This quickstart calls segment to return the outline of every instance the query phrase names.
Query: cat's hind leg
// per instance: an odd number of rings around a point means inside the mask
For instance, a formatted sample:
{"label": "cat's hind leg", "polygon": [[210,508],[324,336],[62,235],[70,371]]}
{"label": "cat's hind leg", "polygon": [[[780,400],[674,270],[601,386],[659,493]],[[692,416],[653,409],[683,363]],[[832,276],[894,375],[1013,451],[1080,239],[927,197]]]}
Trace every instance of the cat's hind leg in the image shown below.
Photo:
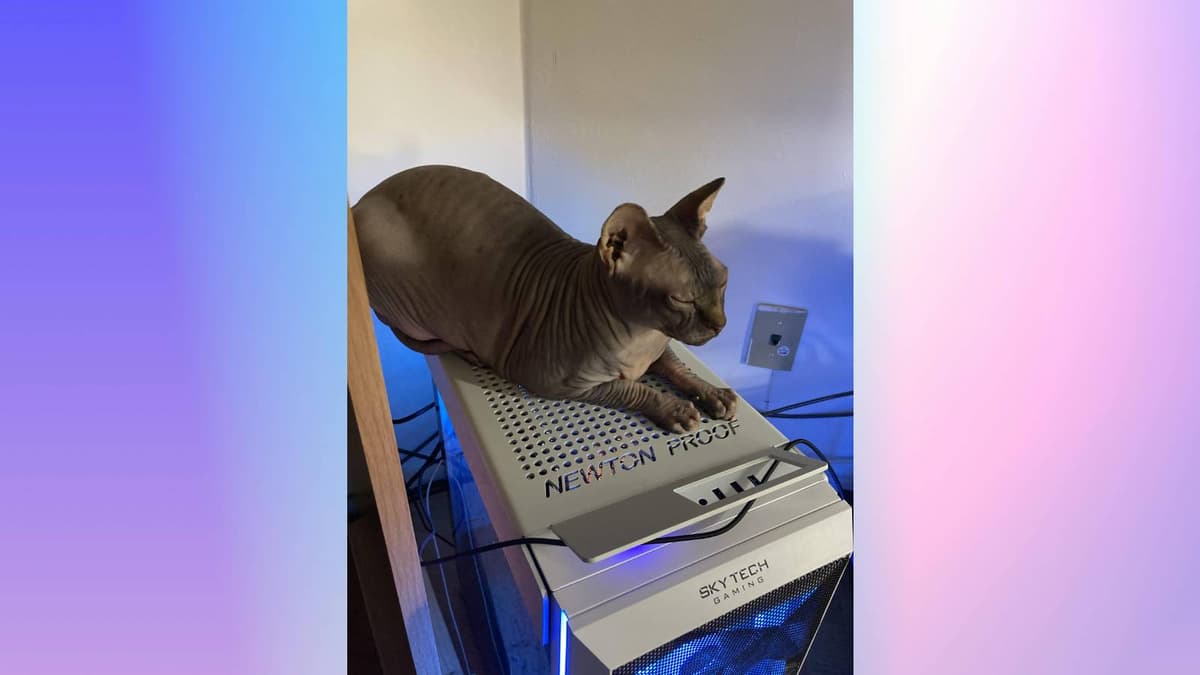
{"label": "cat's hind leg", "polygon": [[470,351],[459,351],[458,354],[462,358],[469,364],[473,366],[486,368],[488,367],[477,355]]}
{"label": "cat's hind leg", "polygon": [[732,419],[736,413],[737,395],[732,389],[716,387],[693,373],[674,353],[668,345],[661,356],[649,368],[649,372],[659,375],[665,378],[687,395],[703,410],[715,419]]}
{"label": "cat's hind leg", "polygon": [[473,352],[461,350],[441,340],[436,339],[430,340],[416,340],[406,335],[397,329],[391,328],[393,333],[401,343],[413,350],[426,355],[436,355],[451,352],[455,352],[471,365],[479,367],[488,367]]}
{"label": "cat's hind leg", "polygon": [[640,412],[663,429],[681,434],[699,427],[701,417],[699,412],[692,403],[671,395],[664,394],[650,387],[635,381],[623,380],[615,380],[594,387],[581,396],[576,398],[590,403]]}
{"label": "cat's hind leg", "polygon": [[439,339],[425,340],[417,340],[406,335],[397,329],[389,327],[397,339],[408,348],[420,353],[428,355],[434,355],[457,351],[457,348]]}

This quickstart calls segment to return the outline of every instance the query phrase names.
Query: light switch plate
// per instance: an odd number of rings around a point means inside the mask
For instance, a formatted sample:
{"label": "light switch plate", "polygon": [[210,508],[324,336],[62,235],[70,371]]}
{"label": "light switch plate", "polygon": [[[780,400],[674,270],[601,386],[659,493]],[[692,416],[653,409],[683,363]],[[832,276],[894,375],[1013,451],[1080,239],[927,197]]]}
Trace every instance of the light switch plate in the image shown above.
{"label": "light switch plate", "polygon": [[756,307],[744,349],[743,360],[746,364],[777,370],[791,371],[807,316],[807,309],[764,303],[758,303]]}

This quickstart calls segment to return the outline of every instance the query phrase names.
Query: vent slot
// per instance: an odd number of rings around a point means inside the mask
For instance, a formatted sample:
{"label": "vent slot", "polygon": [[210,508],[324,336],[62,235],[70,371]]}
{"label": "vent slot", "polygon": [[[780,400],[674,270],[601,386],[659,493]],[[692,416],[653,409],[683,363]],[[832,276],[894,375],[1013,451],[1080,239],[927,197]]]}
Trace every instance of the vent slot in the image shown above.
{"label": "vent slot", "polygon": [[[675,489],[676,493],[701,506],[706,506],[739,495],[765,483],[758,477],[765,475],[773,460],[768,458],[749,462],[730,469],[719,472]],[[782,467],[776,471],[775,477],[781,477],[788,472]]]}

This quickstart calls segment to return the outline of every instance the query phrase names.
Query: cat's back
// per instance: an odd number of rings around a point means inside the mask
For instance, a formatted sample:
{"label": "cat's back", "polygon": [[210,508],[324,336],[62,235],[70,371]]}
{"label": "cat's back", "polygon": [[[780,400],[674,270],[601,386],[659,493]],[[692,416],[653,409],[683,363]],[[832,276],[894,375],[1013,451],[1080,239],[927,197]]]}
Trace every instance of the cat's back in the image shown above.
{"label": "cat's back", "polygon": [[568,236],[522,197],[484,173],[447,165],[425,165],[405,170],[390,177],[365,194],[354,208],[356,221],[368,221],[366,228],[381,231],[365,233],[367,237],[397,235],[399,229],[416,238],[410,245],[429,243],[443,246],[458,241],[468,245],[487,242],[494,246],[506,240],[527,242],[531,238]]}
{"label": "cat's back", "polygon": [[586,246],[570,237],[522,197],[485,174],[453,166],[435,165],[410,168],[386,179],[362,197],[352,208],[372,307],[384,322],[416,340],[438,339],[486,358],[523,312],[521,303],[508,296],[521,286],[531,256],[549,250],[567,250]]}

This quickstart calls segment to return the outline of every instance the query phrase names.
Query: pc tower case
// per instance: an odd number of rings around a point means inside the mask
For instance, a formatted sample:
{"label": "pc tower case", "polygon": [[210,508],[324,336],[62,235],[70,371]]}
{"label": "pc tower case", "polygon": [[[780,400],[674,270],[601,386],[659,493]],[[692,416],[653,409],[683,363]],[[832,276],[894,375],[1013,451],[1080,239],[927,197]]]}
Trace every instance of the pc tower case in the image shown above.
{"label": "pc tower case", "polygon": [[[666,433],[640,415],[583,403],[539,399],[490,372],[451,355],[428,357],[444,407],[498,539],[533,537],[562,540],[567,546],[527,545],[503,549],[526,616],[543,637],[549,672],[561,675],[681,673],[797,673],[801,666],[852,553],[851,510],[824,478],[825,463],[782,449],[788,440],[742,399],[735,420],[703,420],[699,430],[683,434]],[[719,536],[690,541],[653,543],[660,536],[710,531],[728,523],[752,500],[752,506],[735,526]],[[693,372],[720,387],[724,384],[683,346],[673,343],[672,347]],[[663,391],[674,391],[670,384],[648,375],[642,381]]]}

